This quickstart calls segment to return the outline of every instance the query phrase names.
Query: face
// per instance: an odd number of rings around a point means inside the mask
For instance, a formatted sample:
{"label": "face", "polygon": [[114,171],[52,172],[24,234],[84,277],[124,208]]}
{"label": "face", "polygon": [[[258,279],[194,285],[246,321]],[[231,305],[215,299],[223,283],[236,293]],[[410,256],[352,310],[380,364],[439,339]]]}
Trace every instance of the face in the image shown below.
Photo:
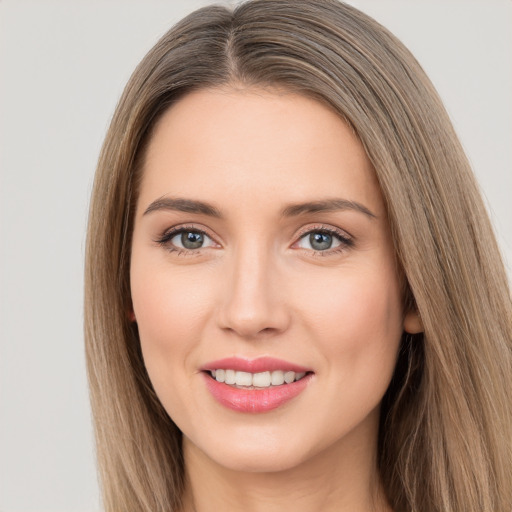
{"label": "face", "polygon": [[158,123],[147,152],[136,213],[131,262],[131,292],[145,364],[156,393],[172,419],[184,434],[185,444],[222,466],[239,470],[264,471],[292,468],[322,453],[340,450],[350,441],[373,446],[377,433],[379,404],[391,378],[402,333],[415,318],[404,314],[392,243],[383,200],[370,163],[359,141],[339,117],[316,101],[289,93],[249,90],[212,89],[193,92],[173,106]]}

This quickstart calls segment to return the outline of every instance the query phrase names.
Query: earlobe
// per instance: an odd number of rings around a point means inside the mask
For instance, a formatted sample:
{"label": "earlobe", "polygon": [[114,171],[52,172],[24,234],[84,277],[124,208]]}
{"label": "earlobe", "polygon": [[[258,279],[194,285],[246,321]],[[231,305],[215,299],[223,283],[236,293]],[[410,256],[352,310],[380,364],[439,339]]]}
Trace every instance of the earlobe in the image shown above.
{"label": "earlobe", "polygon": [[131,309],[130,308],[127,312],[127,317],[130,323],[132,323],[136,322],[136,319],[134,311]]}
{"label": "earlobe", "polygon": [[424,329],[421,318],[419,314],[416,310],[412,310],[405,314],[403,325],[404,331],[410,334],[416,334],[420,333],[424,331]]}

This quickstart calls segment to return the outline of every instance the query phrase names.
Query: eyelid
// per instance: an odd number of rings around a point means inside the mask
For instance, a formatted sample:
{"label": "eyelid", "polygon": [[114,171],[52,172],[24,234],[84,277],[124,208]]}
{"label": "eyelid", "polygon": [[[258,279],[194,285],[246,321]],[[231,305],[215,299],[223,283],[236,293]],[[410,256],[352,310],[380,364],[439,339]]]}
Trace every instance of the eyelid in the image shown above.
{"label": "eyelid", "polygon": [[[167,246],[172,238],[177,235],[184,232],[195,232],[204,235],[213,241],[217,246],[221,246],[217,239],[217,237],[211,234],[210,230],[209,230],[203,226],[200,227],[194,224],[178,224],[163,231],[154,241],[154,242],[163,246]],[[174,249],[179,251],[192,252],[196,253],[202,249],[210,248],[208,247],[204,247],[196,249],[188,249],[174,246]]]}
{"label": "eyelid", "polygon": [[301,228],[296,234],[294,238],[299,239],[303,237],[303,236],[312,232],[326,232],[337,235],[343,239],[348,240],[354,240],[353,236],[345,230],[331,225],[325,224],[311,224]]}
{"label": "eyelid", "polygon": [[[354,237],[346,231],[331,225],[321,224],[317,224],[315,225],[307,225],[300,229],[294,238],[295,240],[292,245],[292,248],[300,249],[318,255],[323,255],[334,254],[346,250],[354,245]],[[313,249],[306,249],[298,247],[295,247],[305,236],[315,232],[321,232],[336,236],[339,240],[341,242],[339,246],[322,251],[316,251]]]}
{"label": "eyelid", "polygon": [[[354,237],[346,231],[340,228],[331,225],[321,224],[315,224],[302,227],[294,237],[294,241],[291,247],[295,249],[299,249],[319,255],[325,255],[332,254],[346,250],[354,245]],[[174,236],[187,231],[199,233],[204,235],[210,239],[215,244],[220,247],[223,245],[218,241],[216,236],[211,234],[210,230],[202,226],[200,227],[195,224],[178,224],[163,231],[154,241],[156,243],[173,251],[180,251],[180,253],[192,253],[196,254],[203,250],[212,247],[201,247],[197,249],[188,249],[175,246],[169,247],[169,242]],[[337,237],[340,242],[339,246],[321,251],[296,247],[297,243],[306,236],[315,232],[323,232]]]}

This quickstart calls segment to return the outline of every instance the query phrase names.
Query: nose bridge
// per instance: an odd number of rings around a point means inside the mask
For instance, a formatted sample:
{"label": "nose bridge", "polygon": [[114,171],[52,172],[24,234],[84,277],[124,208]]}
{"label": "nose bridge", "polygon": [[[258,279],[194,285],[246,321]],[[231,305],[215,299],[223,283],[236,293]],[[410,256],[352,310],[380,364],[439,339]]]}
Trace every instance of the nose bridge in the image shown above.
{"label": "nose bridge", "polygon": [[285,303],[285,297],[281,296],[279,284],[279,271],[275,255],[271,249],[253,239],[240,244],[232,253],[229,264],[229,279],[226,286],[221,315],[221,326],[236,332],[240,335],[246,337],[256,336],[261,333],[278,332],[286,328],[288,321]]}

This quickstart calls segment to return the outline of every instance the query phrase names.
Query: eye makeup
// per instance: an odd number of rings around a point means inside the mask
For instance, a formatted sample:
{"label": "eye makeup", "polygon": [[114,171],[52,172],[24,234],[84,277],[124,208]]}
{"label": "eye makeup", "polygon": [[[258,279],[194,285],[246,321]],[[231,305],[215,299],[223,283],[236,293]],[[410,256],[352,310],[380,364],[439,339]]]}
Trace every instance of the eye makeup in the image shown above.
{"label": "eye makeup", "polygon": [[[354,239],[344,231],[334,227],[322,224],[307,227],[302,229],[295,238],[299,238],[291,245],[292,249],[302,250],[315,255],[324,256],[333,255],[353,247]],[[204,249],[221,247],[207,231],[192,225],[179,225],[168,229],[154,241],[168,251],[178,255],[197,254]]]}

